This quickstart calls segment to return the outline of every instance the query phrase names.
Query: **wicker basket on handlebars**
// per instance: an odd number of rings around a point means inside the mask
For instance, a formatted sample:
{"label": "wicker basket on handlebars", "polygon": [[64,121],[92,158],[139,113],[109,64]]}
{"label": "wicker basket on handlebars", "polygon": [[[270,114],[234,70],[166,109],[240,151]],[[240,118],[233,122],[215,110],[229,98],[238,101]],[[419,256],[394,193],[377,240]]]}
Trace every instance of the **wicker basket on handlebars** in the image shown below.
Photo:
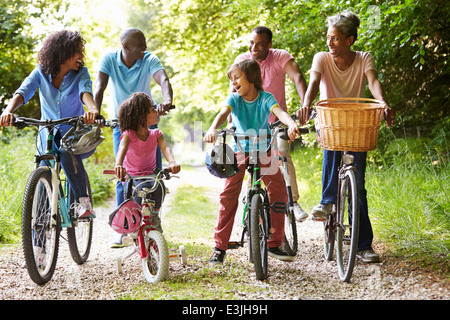
{"label": "wicker basket on handlebars", "polygon": [[335,98],[320,101],[316,103],[316,107],[318,126],[321,145],[323,149],[334,151],[346,151],[365,152],[376,149],[379,131],[384,114],[385,104],[381,101],[372,99],[360,98]]}

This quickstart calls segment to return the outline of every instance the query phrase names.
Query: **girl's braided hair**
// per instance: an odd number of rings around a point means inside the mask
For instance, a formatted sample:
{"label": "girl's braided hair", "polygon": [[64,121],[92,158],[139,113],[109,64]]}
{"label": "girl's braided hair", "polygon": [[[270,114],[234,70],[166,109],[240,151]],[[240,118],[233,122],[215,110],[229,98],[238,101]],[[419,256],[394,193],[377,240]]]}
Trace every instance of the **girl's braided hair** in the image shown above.
{"label": "girl's braided hair", "polygon": [[119,108],[118,114],[119,126],[121,132],[128,130],[132,130],[137,131],[140,126],[147,127],[147,114],[150,112],[151,108],[154,108],[152,101],[148,95],[142,92],[135,93],[129,98],[123,102]]}

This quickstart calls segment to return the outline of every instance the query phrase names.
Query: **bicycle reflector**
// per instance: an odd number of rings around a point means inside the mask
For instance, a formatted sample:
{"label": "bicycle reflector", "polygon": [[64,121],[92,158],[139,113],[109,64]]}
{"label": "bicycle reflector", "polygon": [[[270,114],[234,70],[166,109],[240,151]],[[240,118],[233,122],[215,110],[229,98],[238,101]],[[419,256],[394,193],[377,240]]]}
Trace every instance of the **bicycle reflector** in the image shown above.
{"label": "bicycle reflector", "polygon": [[205,163],[210,173],[215,176],[221,178],[227,178],[232,176],[238,171],[236,155],[233,151],[227,144],[223,143],[218,143],[209,150],[206,154],[206,158]]}
{"label": "bicycle reflector", "polygon": [[130,199],[123,202],[114,212],[110,214],[109,219],[109,223],[113,230],[121,234],[130,234],[140,229],[142,219],[141,210],[141,206],[132,199]]}

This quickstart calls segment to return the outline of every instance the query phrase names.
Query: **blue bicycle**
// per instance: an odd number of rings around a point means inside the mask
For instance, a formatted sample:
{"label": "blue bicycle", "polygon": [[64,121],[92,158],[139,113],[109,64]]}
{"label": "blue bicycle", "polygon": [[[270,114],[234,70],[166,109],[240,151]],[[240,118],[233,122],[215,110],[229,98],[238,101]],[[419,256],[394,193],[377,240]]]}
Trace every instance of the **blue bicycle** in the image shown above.
{"label": "blue bicycle", "polygon": [[[39,126],[48,128],[46,152],[35,155],[35,161],[36,167],[29,177],[24,191],[22,211],[22,243],[26,266],[30,277],[36,284],[41,285],[50,281],[55,271],[59,247],[60,234],[62,227],[67,229],[67,240],[72,258],[78,264],[82,264],[87,261],[91,248],[93,229],[93,220],[89,218],[79,218],[74,207],[74,197],[68,181],[61,169],[60,156],[53,144],[54,139],[53,130],[56,126],[63,124],[71,125],[72,129],[62,138],[62,145],[67,144],[67,137],[74,132],[75,128],[84,127],[83,118],[78,116],[56,120],[41,120],[26,118],[15,118],[14,126],[20,129],[30,126]],[[89,179],[86,174],[88,196],[92,199]]]}

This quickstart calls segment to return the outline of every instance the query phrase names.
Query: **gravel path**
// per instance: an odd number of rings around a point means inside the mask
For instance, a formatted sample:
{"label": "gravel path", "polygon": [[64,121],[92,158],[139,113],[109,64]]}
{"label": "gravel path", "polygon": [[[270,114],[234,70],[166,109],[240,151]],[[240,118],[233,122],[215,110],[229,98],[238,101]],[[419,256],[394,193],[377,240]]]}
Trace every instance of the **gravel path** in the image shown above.
{"label": "gravel path", "polygon": [[[299,237],[299,253],[293,263],[283,263],[270,258],[269,273],[269,281],[258,282],[251,273],[248,281],[266,288],[264,296],[260,293],[236,292],[238,299],[271,299],[332,300],[345,298],[351,300],[448,300],[450,296],[450,284],[448,278],[448,261],[443,261],[441,270],[423,270],[409,261],[382,255],[382,262],[377,264],[366,264],[358,263],[355,268],[351,283],[344,283],[339,280],[335,262],[324,261],[322,250],[322,233],[321,224],[309,220],[298,225]],[[87,263],[81,266],[75,264],[69,255],[67,243],[62,239],[60,246],[60,253],[55,274],[52,280],[44,286],[37,286],[32,282],[23,266],[23,259],[21,247],[16,245],[4,246],[0,250],[0,299],[13,300],[109,300],[118,298],[117,293],[123,296],[132,291],[132,287],[137,283],[145,283],[139,261],[131,262],[126,265],[127,272],[118,277],[114,262],[116,257],[123,254],[123,249],[110,249],[110,244],[116,236],[107,223],[108,216],[114,206],[113,201],[109,201],[104,207],[96,209],[97,215],[94,226],[94,239],[90,257]],[[179,183],[185,182],[194,185],[206,185],[211,187],[211,197],[217,202],[221,186],[217,179],[209,175],[204,168],[198,168],[197,172],[185,170],[180,173],[180,179],[173,179],[167,184],[174,194]],[[246,249],[229,250],[229,256],[246,263]],[[171,272],[177,272],[177,268],[184,268],[171,263]],[[192,259],[187,268],[197,269],[202,266],[191,266]],[[171,200],[169,195],[165,205],[169,206]],[[382,248],[375,248],[379,253]]]}

